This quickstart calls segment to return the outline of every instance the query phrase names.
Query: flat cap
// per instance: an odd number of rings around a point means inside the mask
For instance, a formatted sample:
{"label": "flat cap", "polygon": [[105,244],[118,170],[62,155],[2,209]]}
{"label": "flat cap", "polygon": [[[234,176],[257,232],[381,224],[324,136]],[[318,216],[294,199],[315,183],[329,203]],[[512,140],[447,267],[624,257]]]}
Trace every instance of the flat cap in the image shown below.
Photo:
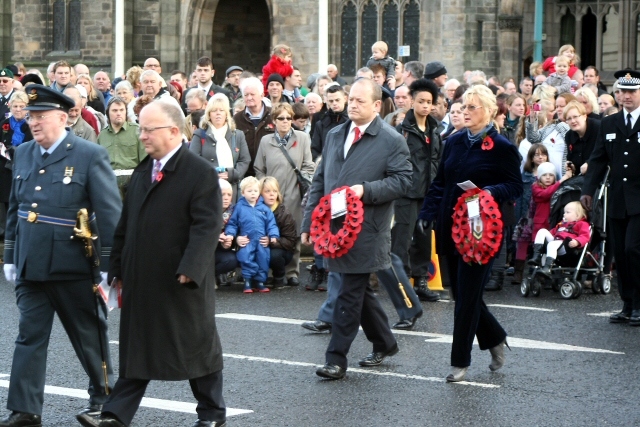
{"label": "flat cap", "polygon": [[239,66],[234,65],[230,67],[226,70],[225,76],[228,77],[230,73],[234,71],[238,71],[242,72],[245,70]]}

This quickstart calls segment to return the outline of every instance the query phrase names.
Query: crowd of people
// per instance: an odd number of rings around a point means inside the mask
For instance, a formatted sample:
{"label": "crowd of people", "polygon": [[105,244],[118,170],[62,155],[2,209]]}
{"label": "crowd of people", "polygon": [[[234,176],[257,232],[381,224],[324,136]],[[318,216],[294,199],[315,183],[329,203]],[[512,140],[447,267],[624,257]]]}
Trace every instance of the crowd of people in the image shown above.
{"label": "crowd of people", "polygon": [[[204,324],[192,334],[207,334],[208,356],[189,369],[163,369],[186,352],[178,346],[159,345],[153,353],[172,350],[150,368],[132,346],[142,330],[160,331],[145,319],[141,290],[125,286],[140,280],[142,289],[177,275],[180,284],[200,292],[197,297],[166,291],[188,309],[214,300],[209,288],[240,281],[245,295],[300,285],[300,245],[315,245],[307,291],[328,291],[316,321],[301,325],[312,332],[332,332],[324,366],[316,371],[322,378],[339,379],[346,375],[348,350],[361,325],[374,350],[358,363],[365,367],[377,366],[400,350],[372,288],[383,284],[400,318],[391,328],[411,330],[423,312],[420,301],[437,301],[441,295],[428,288],[433,231],[445,282],[456,301],[449,382],[463,381],[469,368],[474,337],[491,355],[492,372],[504,366],[507,333],[483,302],[483,291],[501,290],[508,274],[517,285],[534,265],[547,277],[556,259],[589,243],[588,216],[595,190],[610,166],[611,201],[608,209],[613,240],[607,242],[603,280],[610,280],[614,254],[623,309],[609,321],[640,326],[640,287],[633,278],[640,263],[640,208],[637,170],[640,105],[640,72],[621,69],[610,93],[602,83],[596,67],[579,68],[580,61],[571,45],[562,46],[556,56],[530,66],[529,75],[519,80],[486,75],[482,70],[465,71],[460,80],[448,78],[447,66],[440,61],[400,63],[389,56],[386,42],[373,43],[371,59],[353,76],[341,77],[333,64],[303,80],[289,45],[276,45],[263,69],[249,71],[235,64],[226,70],[222,87],[213,82],[217,72],[210,57],[198,58],[193,70],[164,72],[158,58],[150,58],[113,79],[102,69],[92,74],[85,64],[51,63],[45,76],[18,63],[0,70],[0,109],[2,113],[0,155],[0,222],[5,238],[5,275],[24,294],[32,292],[37,283],[106,280],[93,273],[34,266],[51,257],[51,268],[64,256],[33,248],[15,228],[47,223],[46,236],[59,240],[55,226],[65,226],[81,205],[93,206],[98,222],[107,281],[124,287],[121,332],[121,372],[112,397],[107,400],[111,369],[101,379],[94,360],[83,352],[96,351],[98,340],[77,335],[77,351],[92,381],[90,405],[77,416],[83,426],[122,426],[131,422],[149,379],[189,379],[199,404],[197,426],[224,426],[220,348],[214,322]],[[453,231],[459,226],[455,216],[462,194],[474,186],[499,209],[502,220],[494,250],[469,263]],[[17,342],[8,406],[12,412],[0,426],[39,425],[43,402],[25,398],[30,383],[21,360],[42,351]],[[362,204],[362,223],[338,211],[326,225],[328,231],[357,229],[357,237],[340,257],[326,256],[332,244],[335,252],[343,243],[315,241],[317,217],[313,210],[332,192],[331,203],[348,203],[344,188]],[[563,182],[584,175],[581,203],[568,203],[561,224],[550,223],[550,200]],[[52,312],[74,314],[80,308],[56,302],[34,325],[21,324],[21,337],[49,335]],[[78,166],[55,169],[48,184],[61,186],[58,201],[40,197],[49,166],[72,151],[77,146]],[[154,239],[144,240],[152,227],[166,227],[175,244],[165,256],[139,255],[145,248],[154,254]],[[106,310],[96,307],[95,316],[106,340]],[[62,301],[69,290],[57,285],[46,297]],[[176,218],[160,219],[153,212],[170,206]],[[41,360],[31,379],[38,385],[46,363]],[[169,326],[171,343],[183,342],[176,327]],[[174,176],[178,169],[188,185],[181,189]],[[141,271],[156,269],[155,279],[141,277]],[[21,312],[28,312],[30,300],[18,301]],[[81,350],[83,340],[90,342],[89,350]],[[212,248],[203,249],[212,235]]]}

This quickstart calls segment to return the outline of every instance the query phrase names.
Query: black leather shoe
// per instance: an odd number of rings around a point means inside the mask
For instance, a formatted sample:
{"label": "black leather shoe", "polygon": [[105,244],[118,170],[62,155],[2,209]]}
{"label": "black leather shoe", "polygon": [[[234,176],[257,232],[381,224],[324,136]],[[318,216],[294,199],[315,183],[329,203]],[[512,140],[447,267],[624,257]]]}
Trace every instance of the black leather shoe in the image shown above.
{"label": "black leather shoe", "polygon": [[332,324],[330,323],[324,322],[320,320],[315,320],[317,321],[309,322],[304,322],[301,326],[304,328],[314,332],[318,332],[331,331]]}
{"label": "black leather shoe", "polygon": [[426,277],[420,277],[418,278],[414,278],[414,288],[415,292],[419,298],[420,301],[425,301],[432,302],[439,301],[440,297],[439,293],[430,290],[427,285],[428,281]]}
{"label": "black leather shoe", "polygon": [[299,279],[296,277],[290,277],[287,281],[287,286],[295,287],[300,285]]}
{"label": "black leather shoe", "polygon": [[632,313],[628,311],[623,310],[619,312],[614,314],[612,314],[609,318],[609,322],[612,323],[627,323],[631,320],[630,319]]}
{"label": "black leather shoe", "polygon": [[218,422],[214,421],[210,421],[198,419],[193,425],[192,427],[225,427],[226,425],[226,421]]}
{"label": "black leather shoe", "polygon": [[368,355],[362,359],[358,362],[360,366],[367,367],[371,367],[380,365],[386,357],[394,355],[398,353],[399,349],[396,343],[390,350],[381,352],[373,352]]}
{"label": "black leather shoe", "polygon": [[125,425],[115,418],[110,416],[103,415],[98,418],[92,417],[87,414],[81,414],[76,415],[76,418],[82,426],[87,427],[126,427]]}
{"label": "black leather shoe", "polygon": [[346,373],[346,369],[343,368],[337,365],[331,364],[325,364],[324,366],[317,369],[316,374],[321,377],[329,379],[334,380],[342,379]]}
{"label": "black leather shoe", "polygon": [[82,414],[86,414],[92,417],[96,418],[100,417],[102,409],[102,405],[100,404],[91,404],[77,414],[76,417]]}
{"label": "black leather shoe", "polygon": [[13,411],[11,414],[1,420],[0,421],[0,427],[41,427],[41,416],[39,415],[25,413]]}
{"label": "black leather shoe", "polygon": [[629,319],[629,325],[632,326],[640,326],[640,310],[633,310],[631,315]]}
{"label": "black leather shoe", "polygon": [[416,322],[423,314],[422,310],[420,313],[419,313],[415,316],[411,318],[403,320],[401,320],[392,325],[392,329],[408,330],[412,329]]}

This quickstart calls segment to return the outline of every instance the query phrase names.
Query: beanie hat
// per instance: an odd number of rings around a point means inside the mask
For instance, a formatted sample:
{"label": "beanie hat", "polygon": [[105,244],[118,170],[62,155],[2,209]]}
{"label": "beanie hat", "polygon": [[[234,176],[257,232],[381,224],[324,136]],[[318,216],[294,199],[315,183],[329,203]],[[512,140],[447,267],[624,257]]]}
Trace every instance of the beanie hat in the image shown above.
{"label": "beanie hat", "polygon": [[447,74],[447,71],[443,63],[439,61],[433,61],[426,64],[424,74],[424,78],[430,79],[434,79],[442,75]]}
{"label": "beanie hat", "polygon": [[554,164],[550,162],[545,162],[541,164],[540,164],[537,169],[537,176],[539,180],[544,174],[551,174],[556,175],[556,169]]}
{"label": "beanie hat", "polygon": [[278,73],[274,73],[270,75],[267,81],[267,86],[272,82],[274,81],[279,82],[282,86],[284,89],[284,81],[283,77],[279,74]]}

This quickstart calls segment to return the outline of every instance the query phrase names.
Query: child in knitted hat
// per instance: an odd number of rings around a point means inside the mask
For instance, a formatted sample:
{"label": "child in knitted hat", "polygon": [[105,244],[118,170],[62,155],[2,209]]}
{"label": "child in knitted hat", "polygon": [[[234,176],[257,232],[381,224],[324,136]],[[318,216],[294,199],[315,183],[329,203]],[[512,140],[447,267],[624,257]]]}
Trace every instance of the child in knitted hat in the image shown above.
{"label": "child in knitted hat", "polygon": [[569,168],[564,176],[558,181],[556,181],[556,169],[553,163],[549,162],[544,162],[539,165],[537,169],[537,180],[532,186],[532,200],[536,203],[536,208],[533,221],[533,225],[532,236],[536,236],[539,229],[549,229],[550,205],[551,198],[562,182],[572,177],[572,173]]}

